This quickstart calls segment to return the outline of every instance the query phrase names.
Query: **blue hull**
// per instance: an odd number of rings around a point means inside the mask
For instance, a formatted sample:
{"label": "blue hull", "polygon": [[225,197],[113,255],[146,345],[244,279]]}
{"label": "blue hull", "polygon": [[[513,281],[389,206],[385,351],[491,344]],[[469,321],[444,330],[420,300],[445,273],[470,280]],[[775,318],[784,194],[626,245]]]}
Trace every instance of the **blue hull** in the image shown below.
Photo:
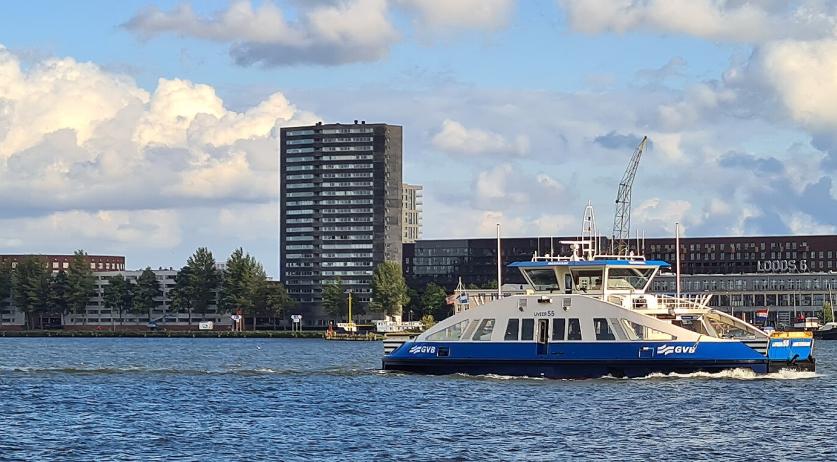
{"label": "blue hull", "polygon": [[550,360],[530,361],[444,360],[396,359],[384,358],[383,369],[437,375],[460,373],[475,375],[493,374],[511,376],[541,377],[559,379],[574,379],[595,378],[607,376],[620,377],[643,377],[655,373],[674,373],[687,374],[697,372],[715,373],[731,369],[749,369],[758,374],[768,373],[771,369],[768,360],[716,361],[697,361],[681,360],[663,361],[659,360],[649,361],[556,361]]}
{"label": "blue hull", "polygon": [[770,356],[760,353],[741,342],[562,342],[545,345],[526,342],[488,342],[482,343],[433,342],[419,341],[407,343],[383,358],[383,369],[429,374],[446,374],[461,373],[477,375],[490,374],[555,378],[594,378],[606,376],[623,377],[641,377],[656,373],[687,373],[702,372],[714,373],[731,369],[748,369],[758,374],[773,372],[785,368],[814,371],[814,360],[810,353],[810,345],[807,351],[786,350],[778,346],[775,351],[771,345]]}

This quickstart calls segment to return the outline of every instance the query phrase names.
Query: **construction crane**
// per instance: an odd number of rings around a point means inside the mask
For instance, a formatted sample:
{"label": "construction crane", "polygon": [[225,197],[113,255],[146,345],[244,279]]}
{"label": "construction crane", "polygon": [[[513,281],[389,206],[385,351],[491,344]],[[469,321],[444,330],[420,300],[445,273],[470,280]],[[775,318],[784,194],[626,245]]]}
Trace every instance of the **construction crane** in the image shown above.
{"label": "construction crane", "polygon": [[644,136],[634,152],[630,160],[626,170],[619,185],[615,203],[616,205],[613,226],[612,241],[613,251],[618,255],[627,254],[629,249],[631,201],[632,186],[642,154],[647,144],[647,136]]}

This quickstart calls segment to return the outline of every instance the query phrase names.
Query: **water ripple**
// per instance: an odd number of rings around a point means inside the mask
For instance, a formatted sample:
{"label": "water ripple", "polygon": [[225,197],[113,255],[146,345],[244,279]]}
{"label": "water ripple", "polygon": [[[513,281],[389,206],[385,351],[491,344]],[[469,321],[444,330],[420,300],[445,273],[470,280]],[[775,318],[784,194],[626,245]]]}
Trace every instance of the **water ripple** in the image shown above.
{"label": "water ripple", "polygon": [[382,344],[310,340],[218,339],[51,339],[0,338],[0,460],[340,460],[674,460],[691,459],[754,460],[837,460],[831,434],[832,418],[828,404],[837,398],[837,343],[818,342],[818,373],[783,371],[761,377],[740,370],[713,374],[654,374],[638,379],[555,380],[488,375],[427,376],[379,371]]}

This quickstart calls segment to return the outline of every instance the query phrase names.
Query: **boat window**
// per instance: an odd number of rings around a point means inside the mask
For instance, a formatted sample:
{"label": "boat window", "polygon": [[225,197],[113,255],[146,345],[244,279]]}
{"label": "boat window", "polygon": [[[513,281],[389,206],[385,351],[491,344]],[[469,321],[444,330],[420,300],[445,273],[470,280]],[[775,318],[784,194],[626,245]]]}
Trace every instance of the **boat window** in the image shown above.
{"label": "boat window", "polygon": [[632,340],[663,340],[667,341],[672,340],[676,340],[676,336],[666,333],[657,330],[634,322],[623,318],[622,322],[625,327],[627,336]]}
{"label": "boat window", "polygon": [[585,292],[591,290],[602,290],[602,270],[574,270],[572,272],[574,284],[578,291]]}
{"label": "boat window", "polygon": [[594,318],[593,320],[596,340],[615,340],[615,336],[610,328],[606,318]]}
{"label": "boat window", "polygon": [[505,333],[504,340],[509,341],[514,341],[518,340],[519,328],[519,319],[509,319],[507,325],[506,331]]}
{"label": "boat window", "polygon": [[582,336],[580,324],[579,319],[575,318],[570,318],[568,322],[567,340],[582,340]]}
{"label": "boat window", "polygon": [[487,318],[488,319],[483,319],[473,336],[471,340],[480,341],[489,341],[494,328],[495,323],[495,319]]}
{"label": "boat window", "polygon": [[607,284],[608,289],[621,290],[641,289],[645,287],[654,270],[653,268],[609,268]]}
{"label": "boat window", "polygon": [[534,339],[534,319],[523,319],[522,322],[521,336],[520,340],[528,340],[530,341]]}
{"label": "boat window", "polygon": [[562,318],[553,318],[553,322],[552,339],[554,341],[564,341],[565,327],[566,320]]}
{"label": "boat window", "polygon": [[686,329],[697,333],[703,335],[714,335],[709,333],[704,325],[702,319],[698,316],[688,316],[684,315],[680,319],[672,321],[672,324]]}
{"label": "boat window", "polygon": [[624,329],[618,319],[612,318],[608,319],[610,327],[614,334],[617,340],[621,340],[623,341],[627,339]]}
{"label": "boat window", "polygon": [[469,324],[467,329],[465,329],[464,334],[462,337],[464,339],[470,339],[474,331],[477,327],[479,323],[480,319],[475,319]]}
{"label": "boat window", "polygon": [[527,269],[526,273],[531,280],[534,288],[539,291],[550,291],[559,289],[558,281],[556,277],[554,269],[548,268],[550,269]]}
{"label": "boat window", "polygon": [[433,341],[456,341],[460,339],[463,331],[470,320],[464,320],[460,322],[428,335],[426,340]]}
{"label": "boat window", "polygon": [[566,273],[564,277],[564,285],[565,293],[572,293],[573,283],[573,279],[571,274],[567,273]]}

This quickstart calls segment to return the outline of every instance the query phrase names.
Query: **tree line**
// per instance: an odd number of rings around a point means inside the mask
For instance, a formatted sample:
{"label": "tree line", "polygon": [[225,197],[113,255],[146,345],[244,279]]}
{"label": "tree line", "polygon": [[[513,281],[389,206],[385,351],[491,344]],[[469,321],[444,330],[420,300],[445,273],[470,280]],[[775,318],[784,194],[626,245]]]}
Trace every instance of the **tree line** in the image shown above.
{"label": "tree line", "polygon": [[[235,250],[226,261],[225,270],[219,270],[211,252],[204,247],[197,249],[175,276],[175,285],[170,292],[171,302],[169,313],[187,313],[190,326],[195,312],[204,317],[211,311],[238,313],[252,318],[254,330],[257,316],[281,318],[283,311],[295,306],[281,283],[269,281],[261,263],[240,248]],[[52,316],[83,315],[87,324],[87,304],[96,294],[95,276],[82,249],[74,253],[67,270],[52,271],[47,260],[39,256],[26,256],[13,267],[10,262],[0,262],[0,303],[7,298],[24,313],[27,328],[43,328],[43,318]],[[162,288],[154,271],[147,266],[135,280],[127,279],[121,274],[109,277],[102,294],[104,307],[118,314],[121,321],[126,313],[147,314],[149,321],[153,320],[152,311],[159,306],[157,299],[162,296]]]}

